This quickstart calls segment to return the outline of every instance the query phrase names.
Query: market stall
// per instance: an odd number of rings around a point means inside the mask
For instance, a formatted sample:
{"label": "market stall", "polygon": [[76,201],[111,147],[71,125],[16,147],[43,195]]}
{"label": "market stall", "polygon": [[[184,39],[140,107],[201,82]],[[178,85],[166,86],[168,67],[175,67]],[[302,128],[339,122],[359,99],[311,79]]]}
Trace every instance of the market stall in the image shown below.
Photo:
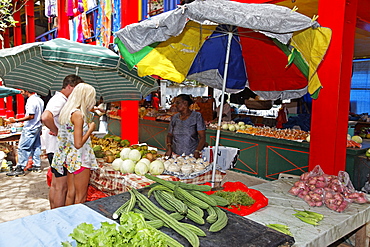
{"label": "market stall", "polygon": [[[232,170],[263,178],[267,180],[274,180],[278,178],[280,173],[286,173],[298,175],[308,170],[310,143],[303,141],[295,141],[255,135],[225,131],[221,132],[220,142],[222,146],[236,147],[240,149],[238,161]],[[165,137],[167,133],[168,123],[161,121],[156,121],[141,119],[139,121],[139,140],[148,144],[161,150],[165,150]],[[356,189],[360,190],[364,182],[364,178],[359,176],[364,167],[359,156],[365,154],[367,146],[363,145],[363,148],[347,148],[346,161],[346,170],[349,174]],[[211,129],[206,129],[206,140],[211,146],[215,144],[216,131]]]}

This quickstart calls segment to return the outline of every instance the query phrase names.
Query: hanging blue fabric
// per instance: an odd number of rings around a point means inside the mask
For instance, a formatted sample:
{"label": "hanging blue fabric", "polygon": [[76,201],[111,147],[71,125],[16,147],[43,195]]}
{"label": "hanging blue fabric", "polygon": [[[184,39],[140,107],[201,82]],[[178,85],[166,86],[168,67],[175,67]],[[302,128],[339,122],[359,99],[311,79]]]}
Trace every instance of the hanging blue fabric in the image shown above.
{"label": "hanging blue fabric", "polygon": [[164,6],[164,12],[165,12],[176,9],[177,8],[178,0],[164,0],[163,4]]}
{"label": "hanging blue fabric", "polygon": [[148,18],[149,17],[148,14],[148,8],[147,10],[148,6],[147,8],[148,4],[148,0],[142,0],[142,20],[144,20]]}
{"label": "hanging blue fabric", "polygon": [[120,30],[121,28],[121,1],[119,0],[113,0],[113,4],[112,23],[112,32],[114,33]]}

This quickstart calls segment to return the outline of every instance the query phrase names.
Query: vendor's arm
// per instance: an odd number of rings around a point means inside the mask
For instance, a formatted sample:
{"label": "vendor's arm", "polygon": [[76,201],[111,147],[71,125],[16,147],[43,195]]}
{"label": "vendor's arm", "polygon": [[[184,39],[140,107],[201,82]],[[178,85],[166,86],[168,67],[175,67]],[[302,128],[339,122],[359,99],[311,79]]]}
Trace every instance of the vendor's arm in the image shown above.
{"label": "vendor's arm", "polygon": [[205,130],[200,130],[199,132],[198,130],[199,140],[198,145],[195,151],[194,152],[194,156],[195,158],[199,158],[200,157],[200,153],[203,148],[204,148],[206,141],[206,135]]}
{"label": "vendor's arm", "polygon": [[45,126],[49,129],[51,133],[49,134],[53,135],[57,135],[58,131],[58,129],[56,125],[55,124],[53,115],[49,110],[45,110],[42,115],[41,118],[42,121]]}
{"label": "vendor's arm", "polygon": [[82,115],[80,111],[76,111],[72,114],[71,119],[72,124],[73,122],[74,128],[74,146],[78,149],[80,149],[85,143],[88,139],[92,132],[93,132],[95,128],[95,124],[96,123],[92,122],[88,124],[89,128],[85,134],[83,136],[83,128],[84,120]]}
{"label": "vendor's arm", "polygon": [[167,135],[166,142],[166,151],[165,156],[169,156],[170,158],[172,155],[172,143],[173,137],[172,133],[168,133]]}
{"label": "vendor's arm", "polygon": [[26,117],[16,119],[12,117],[9,117],[11,118],[4,120],[11,123],[13,123],[27,121],[34,119],[34,114],[32,114],[25,116]]}

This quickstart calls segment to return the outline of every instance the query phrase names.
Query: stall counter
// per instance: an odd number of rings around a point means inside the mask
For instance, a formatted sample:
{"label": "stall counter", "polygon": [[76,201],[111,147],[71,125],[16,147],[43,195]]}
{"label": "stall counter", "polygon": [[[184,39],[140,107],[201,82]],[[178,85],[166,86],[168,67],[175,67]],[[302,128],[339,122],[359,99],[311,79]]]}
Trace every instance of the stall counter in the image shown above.
{"label": "stall counter", "polygon": [[[240,152],[236,166],[232,170],[272,181],[278,179],[280,173],[286,173],[295,175],[299,175],[308,171],[309,149],[309,143],[274,138],[261,136],[256,136],[228,131],[221,131],[220,141],[220,145],[239,148]],[[165,150],[165,139],[167,134],[168,122],[163,122],[141,119],[139,121],[139,141],[144,142],[163,151]],[[346,170],[349,174],[352,182],[356,189],[360,190],[363,185],[363,179],[359,180],[359,175],[361,167],[359,156],[365,154],[366,150],[365,148],[360,149],[356,148],[347,148],[346,163]],[[210,146],[215,145],[216,135],[216,130],[210,129],[206,129],[206,141]]]}
{"label": "stall counter", "polygon": [[[307,247],[328,246],[333,243],[352,232],[358,229],[360,234],[362,234],[363,229],[370,220],[370,204],[363,204],[351,203],[343,212],[339,213],[329,209],[325,206],[319,207],[310,207],[305,201],[298,197],[292,195],[288,193],[289,190],[298,179],[281,179],[271,182],[265,183],[250,187],[260,191],[269,199],[269,205],[251,214],[244,217],[262,224],[281,224],[289,226],[290,230],[294,236],[295,242],[294,247]],[[308,210],[325,215],[323,219],[317,227],[303,222],[294,216],[295,210]],[[365,235],[360,238],[356,238],[356,246],[365,246],[364,242],[369,240]]]}

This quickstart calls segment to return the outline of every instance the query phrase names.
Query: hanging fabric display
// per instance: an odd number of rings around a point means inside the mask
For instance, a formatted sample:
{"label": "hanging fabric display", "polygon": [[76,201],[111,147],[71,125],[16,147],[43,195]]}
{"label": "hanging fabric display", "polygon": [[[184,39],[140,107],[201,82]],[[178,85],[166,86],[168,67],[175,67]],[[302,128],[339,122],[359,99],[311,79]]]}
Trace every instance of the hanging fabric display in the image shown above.
{"label": "hanging fabric display", "polygon": [[108,46],[110,42],[111,33],[112,17],[111,19],[112,13],[112,4],[111,0],[106,0],[108,1],[101,1],[99,7],[99,16],[98,14],[99,20],[98,18],[99,25],[97,25],[97,30],[99,30],[97,36],[97,44],[105,47],[109,47]]}
{"label": "hanging fabric display", "polygon": [[113,0],[113,5],[112,22],[112,31],[113,33],[121,29],[121,1],[119,0]]}

